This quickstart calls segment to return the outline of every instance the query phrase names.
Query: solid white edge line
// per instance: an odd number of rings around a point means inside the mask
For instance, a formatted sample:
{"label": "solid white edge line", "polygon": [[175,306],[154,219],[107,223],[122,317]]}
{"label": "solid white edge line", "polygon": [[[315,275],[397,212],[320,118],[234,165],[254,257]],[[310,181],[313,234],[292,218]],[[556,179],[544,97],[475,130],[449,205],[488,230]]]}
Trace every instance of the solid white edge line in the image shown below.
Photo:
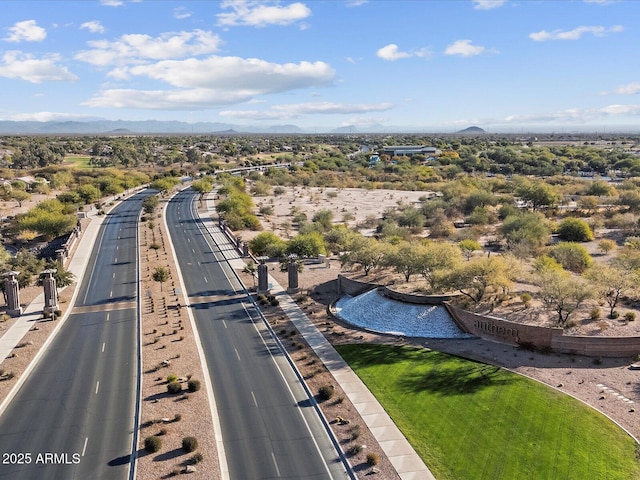
{"label": "solid white edge line", "polygon": [[88,442],[88,437],[86,437],[84,443],[81,456],[84,457],[85,455]]}

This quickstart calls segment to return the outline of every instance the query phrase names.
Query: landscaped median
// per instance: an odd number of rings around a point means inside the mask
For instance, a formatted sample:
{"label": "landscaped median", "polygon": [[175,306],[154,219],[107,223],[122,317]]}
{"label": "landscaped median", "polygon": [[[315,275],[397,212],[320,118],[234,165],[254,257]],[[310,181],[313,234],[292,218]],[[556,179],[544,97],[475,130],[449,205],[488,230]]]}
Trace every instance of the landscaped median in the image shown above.
{"label": "landscaped median", "polygon": [[573,398],[546,386],[498,367],[466,360],[426,349],[369,344],[335,346],[339,352],[375,395],[434,474],[440,480],[561,479],[565,480],[606,479],[630,480],[640,478],[640,464],[636,457],[638,446],[632,437],[605,416]]}

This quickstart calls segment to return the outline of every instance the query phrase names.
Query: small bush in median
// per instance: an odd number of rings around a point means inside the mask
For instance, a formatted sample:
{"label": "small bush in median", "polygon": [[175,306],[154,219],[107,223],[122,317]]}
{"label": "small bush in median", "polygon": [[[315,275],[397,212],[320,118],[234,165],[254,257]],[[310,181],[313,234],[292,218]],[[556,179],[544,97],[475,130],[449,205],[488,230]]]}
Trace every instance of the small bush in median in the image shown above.
{"label": "small bush in median", "polygon": [[173,374],[169,374],[166,379],[167,383],[171,383],[177,381],[178,379],[177,375]]}
{"label": "small bush in median", "polygon": [[153,453],[158,452],[161,448],[162,444],[161,439],[157,436],[151,436],[146,438],[144,443],[145,445],[145,450],[151,453]]}
{"label": "small bush in median", "polygon": [[368,465],[373,466],[377,465],[379,462],[379,456],[375,453],[368,453],[366,459]]}
{"label": "small bush in median", "polygon": [[175,381],[171,382],[167,385],[167,390],[169,393],[176,394],[181,392],[182,390],[182,386],[179,382]]}
{"label": "small bush in median", "polygon": [[188,384],[188,388],[189,392],[193,392],[192,393],[197,391],[200,390],[201,386],[201,384],[199,380],[189,380]]}
{"label": "small bush in median", "polygon": [[331,385],[327,385],[320,387],[318,395],[320,400],[324,401],[328,400],[333,396],[335,388]]}
{"label": "small bush in median", "polygon": [[188,437],[184,437],[182,441],[182,449],[186,452],[191,453],[189,452],[193,452],[197,449],[198,445],[197,439],[194,437],[190,436]]}

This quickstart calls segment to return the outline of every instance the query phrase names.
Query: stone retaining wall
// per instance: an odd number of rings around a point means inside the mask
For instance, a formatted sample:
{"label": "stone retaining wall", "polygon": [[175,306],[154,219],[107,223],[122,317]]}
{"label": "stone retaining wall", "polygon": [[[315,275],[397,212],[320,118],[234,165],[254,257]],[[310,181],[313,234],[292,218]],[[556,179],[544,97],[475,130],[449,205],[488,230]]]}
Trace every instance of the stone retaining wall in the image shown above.
{"label": "stone retaining wall", "polygon": [[463,331],[485,339],[513,345],[526,344],[534,345],[538,348],[552,348],[552,341],[554,337],[563,335],[563,330],[560,328],[551,328],[520,324],[496,317],[476,314],[446,303],[446,307],[452,317]]}

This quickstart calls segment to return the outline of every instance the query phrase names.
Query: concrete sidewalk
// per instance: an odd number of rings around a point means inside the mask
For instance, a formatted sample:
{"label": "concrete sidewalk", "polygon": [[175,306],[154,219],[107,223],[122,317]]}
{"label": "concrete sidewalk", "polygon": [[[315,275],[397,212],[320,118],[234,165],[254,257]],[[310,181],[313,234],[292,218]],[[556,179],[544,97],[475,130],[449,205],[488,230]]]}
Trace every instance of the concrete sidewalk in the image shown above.
{"label": "concrete sidewalk", "polygon": [[[311,321],[277,281],[269,276],[272,294],[278,297],[282,309],[334,377],[363,419],[396,470],[403,480],[435,480],[435,478],[395,424],[366,386],[342,358],[319,330]],[[215,210],[213,200],[207,200],[207,214],[199,214],[205,226],[219,245],[224,256],[234,269],[243,269],[245,264],[236,250],[209,215]]]}

